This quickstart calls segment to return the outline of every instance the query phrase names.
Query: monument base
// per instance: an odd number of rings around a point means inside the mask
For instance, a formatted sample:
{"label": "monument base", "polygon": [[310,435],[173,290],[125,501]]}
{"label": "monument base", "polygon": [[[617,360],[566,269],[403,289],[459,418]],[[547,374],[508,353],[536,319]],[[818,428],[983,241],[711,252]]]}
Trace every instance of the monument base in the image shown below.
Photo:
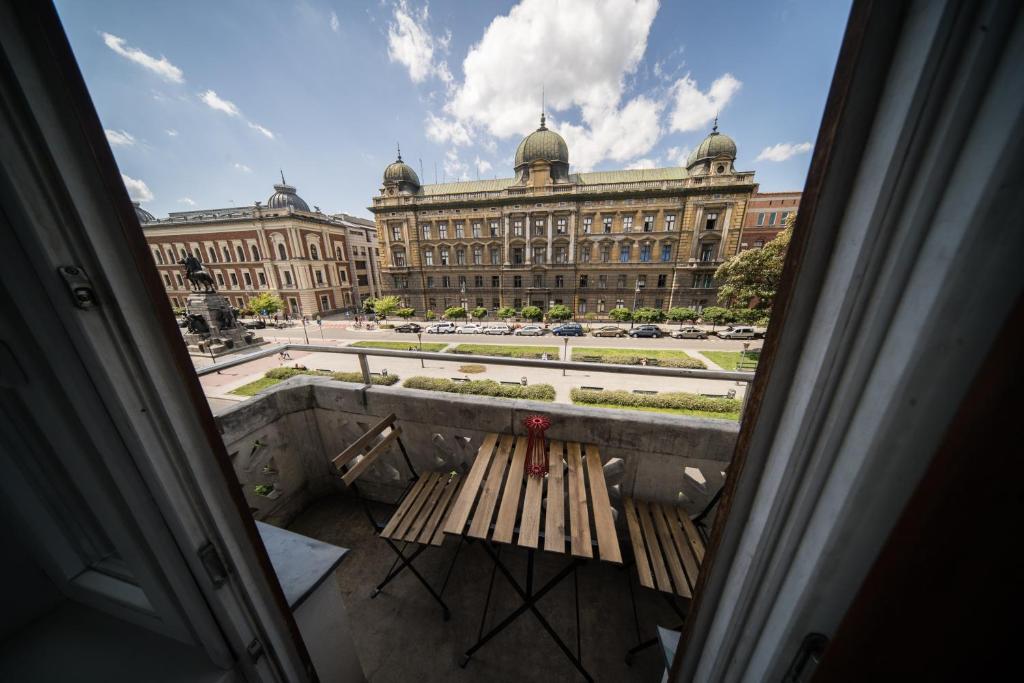
{"label": "monument base", "polygon": [[187,313],[202,317],[209,329],[205,332],[186,333],[184,337],[189,353],[196,356],[215,357],[235,352],[267,343],[264,339],[237,322],[230,301],[221,294],[212,293],[194,293],[189,296],[186,302]]}

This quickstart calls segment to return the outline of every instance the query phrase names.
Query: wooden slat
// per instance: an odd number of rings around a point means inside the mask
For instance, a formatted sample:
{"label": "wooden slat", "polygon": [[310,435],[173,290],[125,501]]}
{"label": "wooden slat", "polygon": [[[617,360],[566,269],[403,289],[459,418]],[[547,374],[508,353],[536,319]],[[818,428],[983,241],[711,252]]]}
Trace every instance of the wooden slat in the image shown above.
{"label": "wooden slat", "polygon": [[[518,545],[536,549],[538,545],[541,511],[541,502],[543,497],[544,483],[544,478],[536,476],[526,476],[526,490],[523,501],[518,540]],[[519,437],[525,440],[527,437]]]}
{"label": "wooden slat", "polygon": [[433,511],[443,491],[447,478],[446,474],[438,473],[431,473],[435,478],[436,482],[426,498],[425,502],[420,508],[407,530],[401,536],[405,541],[414,542],[426,523]]}
{"label": "wooden slat", "polygon": [[666,592],[673,592],[661,551],[657,535],[654,528],[647,502],[642,501],[635,501],[645,539],[650,552],[650,557],[655,578],[659,590]]}
{"label": "wooden slat", "polygon": [[511,543],[519,505],[520,494],[523,485],[525,461],[529,439],[525,436],[520,436],[516,443],[513,457],[507,473],[504,490],[492,538],[495,542],[504,543]]}
{"label": "wooden slat", "polygon": [[653,589],[655,587],[639,522],[633,499],[627,496],[624,500],[624,505],[628,528],[639,580],[642,586]]}
{"label": "wooden slat", "polygon": [[485,472],[490,462],[494,448],[498,439],[498,433],[489,433],[485,437],[475,458],[470,471],[467,476],[452,510],[445,525],[444,531],[447,533],[462,534],[466,524]]}
{"label": "wooden slat", "polygon": [[448,502],[456,500],[459,492],[465,481],[464,478],[459,477],[448,485],[439,505],[441,511],[441,515],[437,523],[436,529],[430,539],[430,544],[434,546],[440,546],[444,539],[444,525],[452,507]]}
{"label": "wooden slat", "polygon": [[675,587],[675,593],[685,598],[692,597],[686,576],[683,571],[679,555],[675,548],[673,537],[661,506],[651,502],[649,509],[654,521],[660,545],[664,551],[665,559]]}
{"label": "wooden slat", "polygon": [[545,515],[545,541],[544,550],[552,552],[565,553],[565,527],[563,461],[563,449],[564,445],[562,441],[552,440],[549,444],[549,472],[547,482],[547,503]]}
{"label": "wooden slat", "polygon": [[505,470],[512,448],[514,439],[513,435],[507,434],[501,437],[496,453],[489,468],[470,527],[468,535],[475,538],[486,539],[490,528],[491,521],[498,496],[505,474]]}
{"label": "wooden slat", "polygon": [[424,476],[428,480],[422,492],[413,503],[404,518],[398,525],[393,533],[393,537],[399,539],[403,539],[411,526],[415,521],[421,509],[426,503],[437,484],[440,478],[440,473],[430,473]]}
{"label": "wooden slat", "polygon": [[567,446],[569,514],[571,539],[571,551],[574,556],[589,558],[593,556],[584,475],[582,465],[580,444],[576,442],[569,442]]}
{"label": "wooden slat", "polygon": [[396,418],[394,414],[390,414],[384,418],[361,436],[346,449],[332,459],[332,463],[339,468],[347,463],[364,449],[370,442],[375,437],[385,428],[393,423]]}
{"label": "wooden slat", "polygon": [[[462,481],[457,475],[443,474],[445,483],[441,490],[441,496],[417,540],[420,544],[431,543],[434,536],[443,537],[441,526],[447,517],[447,511],[450,507],[450,502]],[[441,545],[439,541],[433,545]]]}
{"label": "wooden slat", "polygon": [[698,531],[683,508],[677,506],[676,511],[698,563],[699,564],[703,562],[704,555],[705,551],[704,546]]}
{"label": "wooden slat", "polygon": [[591,506],[593,510],[594,524],[598,542],[600,559],[621,564],[622,559],[608,492],[598,447],[593,444],[585,444],[586,459],[591,496]]}
{"label": "wooden slat", "polygon": [[410,490],[400,502],[399,506],[395,512],[391,517],[380,535],[386,538],[391,538],[391,535],[419,494],[423,489],[426,483],[426,477],[421,476],[413,485]]}
{"label": "wooden slat", "polygon": [[347,485],[351,485],[365,470],[369,468],[391,443],[401,435],[401,428],[396,426],[380,441],[369,451],[363,459],[345,473],[342,477],[343,482]]}
{"label": "wooden slat", "polygon": [[663,504],[661,507],[671,533],[676,552],[681,560],[688,580],[688,586],[691,592],[696,583],[699,567],[682,530],[681,524],[678,520],[674,506]]}

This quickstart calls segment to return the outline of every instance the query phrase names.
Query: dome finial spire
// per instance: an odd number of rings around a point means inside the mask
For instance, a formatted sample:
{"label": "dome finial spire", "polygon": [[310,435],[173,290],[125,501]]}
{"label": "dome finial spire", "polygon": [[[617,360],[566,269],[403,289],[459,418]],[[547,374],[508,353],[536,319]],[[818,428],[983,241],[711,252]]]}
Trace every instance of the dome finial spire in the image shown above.
{"label": "dome finial spire", "polygon": [[546,130],[545,103],[545,95],[544,86],[542,82],[541,114],[540,121],[540,125],[539,130]]}
{"label": "dome finial spire", "polygon": [[283,169],[279,169],[282,185],[287,185],[285,178],[283,174]]}
{"label": "dome finial spire", "polygon": [[397,161],[402,161],[401,153],[400,148],[400,143],[396,142],[397,152]]}
{"label": "dome finial spire", "polygon": [[718,113],[716,113],[712,130],[713,134],[718,132],[718,117],[719,119]]}

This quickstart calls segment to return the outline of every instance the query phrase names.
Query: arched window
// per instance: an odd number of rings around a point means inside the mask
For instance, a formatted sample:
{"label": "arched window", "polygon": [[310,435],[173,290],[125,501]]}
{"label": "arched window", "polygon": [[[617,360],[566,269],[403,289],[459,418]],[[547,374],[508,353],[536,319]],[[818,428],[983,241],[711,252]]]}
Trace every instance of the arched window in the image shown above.
{"label": "arched window", "polygon": [[158,264],[164,264],[164,261],[162,253],[157,249],[155,249],[153,253]]}
{"label": "arched window", "polygon": [[283,243],[280,243],[277,245],[279,257],[282,260],[287,260],[287,252],[285,247]]}
{"label": "arched window", "polygon": [[245,256],[243,248],[240,246],[236,246],[236,252],[238,259],[238,261],[242,262],[245,261]]}
{"label": "arched window", "polygon": [[209,258],[209,262],[211,263],[215,263],[216,261],[216,252],[214,248],[209,246],[208,250]]}
{"label": "arched window", "polygon": [[449,248],[446,246],[442,246],[440,249],[440,257],[441,265],[447,266],[449,263]]}
{"label": "arched window", "polygon": [[170,264],[173,264],[175,262],[174,253],[172,249],[167,249],[167,255],[168,261],[166,261]]}
{"label": "arched window", "polygon": [[310,251],[310,255],[312,260],[319,260],[319,254],[316,245],[309,245]]}
{"label": "arched window", "polygon": [[194,255],[197,259],[201,261],[202,258],[201,253],[198,247],[194,247],[193,250]]}
{"label": "arched window", "polygon": [[185,259],[187,257],[187,253],[184,249],[180,249],[180,255],[181,259]]}
{"label": "arched window", "polygon": [[252,256],[252,261],[260,261],[260,253],[258,249],[254,244],[250,248]]}
{"label": "arched window", "polygon": [[231,258],[229,249],[226,246],[222,248],[223,259],[225,263],[232,261],[231,260]]}
{"label": "arched window", "polygon": [[701,242],[700,261],[706,262],[714,260],[714,254],[715,244],[712,242]]}
{"label": "arched window", "polygon": [[396,248],[393,253],[393,262],[396,267],[402,267],[406,266],[406,257],[405,250],[400,248]]}

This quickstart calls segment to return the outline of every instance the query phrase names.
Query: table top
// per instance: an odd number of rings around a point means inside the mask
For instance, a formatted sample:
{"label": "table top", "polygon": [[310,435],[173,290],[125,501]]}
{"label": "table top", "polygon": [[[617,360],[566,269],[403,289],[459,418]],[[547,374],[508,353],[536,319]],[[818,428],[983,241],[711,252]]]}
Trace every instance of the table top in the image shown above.
{"label": "table top", "polygon": [[529,477],[525,475],[528,435],[488,433],[485,437],[447,518],[443,532],[512,545],[517,532],[516,545],[538,550],[543,527],[543,550],[592,559],[597,544],[600,559],[621,564],[622,558],[600,455],[597,445],[548,439],[549,473],[546,477]]}

